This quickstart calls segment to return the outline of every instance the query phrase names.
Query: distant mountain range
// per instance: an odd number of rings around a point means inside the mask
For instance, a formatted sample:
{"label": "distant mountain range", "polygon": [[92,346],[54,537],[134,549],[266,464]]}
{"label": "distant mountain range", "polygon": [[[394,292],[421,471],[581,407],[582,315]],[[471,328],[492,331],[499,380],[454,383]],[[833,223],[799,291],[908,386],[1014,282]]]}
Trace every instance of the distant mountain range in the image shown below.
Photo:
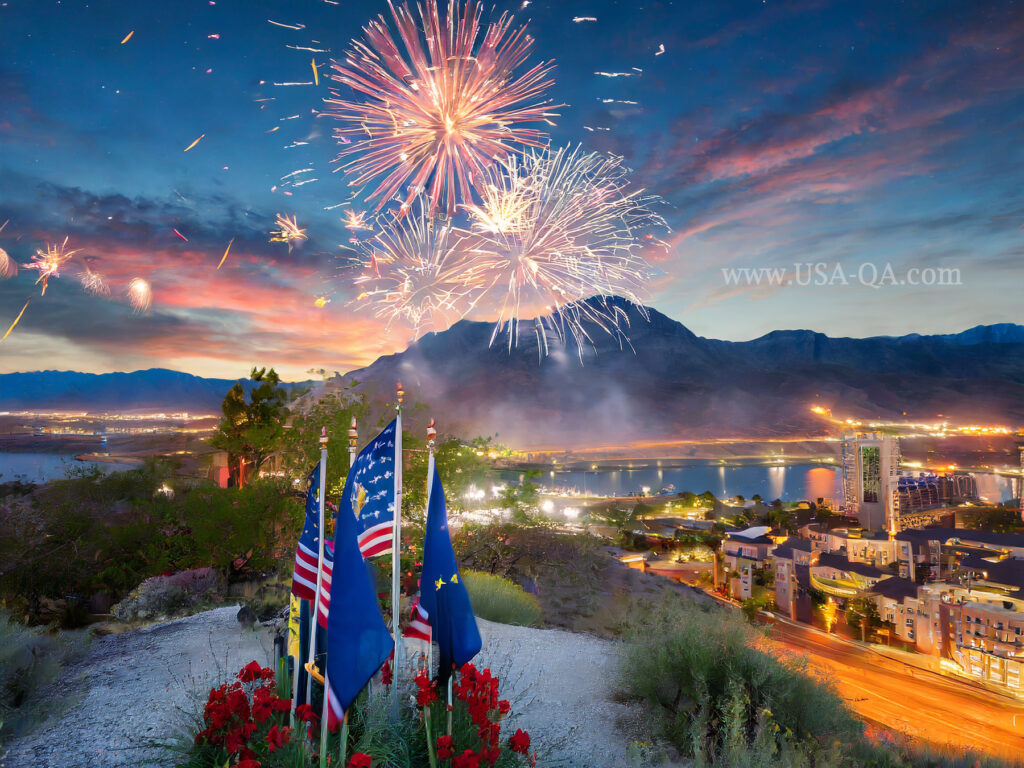
{"label": "distant mountain range", "polygon": [[585,349],[581,363],[573,346],[549,345],[551,354],[540,360],[532,324],[510,353],[506,345],[489,346],[493,325],[462,320],[447,331],[423,337],[402,353],[383,357],[369,366],[328,382],[328,388],[349,386],[353,381],[371,398],[391,397],[395,381],[401,380],[411,397],[431,405],[430,412],[449,431],[465,434],[499,434],[500,441],[523,446],[571,446],[587,442],[607,445],[636,440],[674,440],[697,437],[770,437],[822,431],[822,421],[809,411],[815,403],[850,418],[884,418],[1024,425],[1024,326],[1011,324],[980,326],[953,335],[853,338],[834,338],[807,330],[776,331],[746,343],[700,338],[681,324],[650,308],[644,314],[635,306],[620,301],[629,325],[627,344],[592,327],[593,348]]}
{"label": "distant mountain range", "polygon": [[[117,411],[121,412],[151,410],[219,413],[225,394],[235,384],[235,380],[205,378],[167,369],[151,369],[125,373],[92,374],[69,371],[40,371],[20,373],[0,374],[0,411],[28,410],[87,411]],[[281,384],[289,389],[308,387],[311,382]]]}
{"label": "distant mountain range", "polygon": [[[822,431],[823,422],[809,411],[814,403],[855,418],[906,418],[915,420],[1024,425],[1024,326],[1009,324],[976,327],[958,334],[836,339],[807,330],[776,331],[749,342],[730,342],[699,337],[661,313],[618,302],[629,325],[628,344],[592,328],[593,347],[584,350],[581,362],[574,347],[549,342],[550,354],[541,359],[531,325],[510,353],[505,344],[490,345],[492,324],[462,321],[446,331],[424,336],[402,353],[382,357],[368,367],[332,379],[306,397],[312,398],[339,387],[351,387],[378,401],[393,397],[394,382],[402,380],[410,401],[426,403],[442,430],[466,435],[498,433],[499,441],[522,446],[597,444],[619,444],[637,439],[668,440],[697,437],[770,437]],[[158,369],[99,375],[52,371],[0,375],[0,411],[30,409],[141,409],[217,411],[225,392],[234,382]]]}

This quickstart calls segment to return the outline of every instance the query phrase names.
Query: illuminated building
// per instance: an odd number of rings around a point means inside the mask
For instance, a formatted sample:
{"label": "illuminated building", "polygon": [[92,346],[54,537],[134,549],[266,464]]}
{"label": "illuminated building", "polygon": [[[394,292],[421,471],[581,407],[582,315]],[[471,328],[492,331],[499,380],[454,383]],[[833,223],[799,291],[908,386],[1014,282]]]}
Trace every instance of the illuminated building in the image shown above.
{"label": "illuminated building", "polygon": [[844,510],[848,516],[856,516],[862,527],[869,530],[896,530],[898,515],[895,493],[895,485],[900,469],[900,454],[898,437],[877,433],[858,434],[843,437],[842,447]]}

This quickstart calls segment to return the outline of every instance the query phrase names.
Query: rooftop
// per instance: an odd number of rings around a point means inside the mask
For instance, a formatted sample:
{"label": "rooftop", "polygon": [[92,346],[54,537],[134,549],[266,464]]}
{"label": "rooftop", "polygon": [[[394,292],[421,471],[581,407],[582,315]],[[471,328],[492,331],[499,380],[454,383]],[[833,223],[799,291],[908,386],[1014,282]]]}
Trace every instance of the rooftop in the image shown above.
{"label": "rooftop", "polygon": [[902,602],[906,598],[912,598],[917,596],[918,584],[912,580],[894,576],[880,581],[873,586],[870,591],[875,594]]}
{"label": "rooftop", "polygon": [[896,534],[896,540],[919,542],[938,540],[945,543],[951,539],[969,543],[978,542],[994,546],[1015,547],[1024,548],[1024,534],[1010,533],[998,533],[991,531],[966,529],[962,528],[909,528]]}
{"label": "rooftop", "polygon": [[888,573],[866,563],[851,561],[844,556],[836,553],[828,553],[824,552],[819,555],[817,565],[829,567],[872,578],[878,578],[886,575]]}

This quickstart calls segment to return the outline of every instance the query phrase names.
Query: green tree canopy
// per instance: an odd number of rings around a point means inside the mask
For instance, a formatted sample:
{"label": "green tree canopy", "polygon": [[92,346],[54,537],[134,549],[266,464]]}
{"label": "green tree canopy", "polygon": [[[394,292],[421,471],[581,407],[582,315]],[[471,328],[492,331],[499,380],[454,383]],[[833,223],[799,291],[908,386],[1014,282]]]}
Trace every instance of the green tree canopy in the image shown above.
{"label": "green tree canopy", "polygon": [[227,392],[222,405],[223,418],[210,442],[212,446],[227,452],[229,457],[229,472],[236,485],[241,485],[244,480],[243,471],[248,475],[257,474],[270,455],[279,448],[284,431],[284,423],[288,415],[287,403],[288,397],[287,391],[280,386],[280,379],[275,370],[253,367],[249,378],[255,383],[248,396],[240,380]]}

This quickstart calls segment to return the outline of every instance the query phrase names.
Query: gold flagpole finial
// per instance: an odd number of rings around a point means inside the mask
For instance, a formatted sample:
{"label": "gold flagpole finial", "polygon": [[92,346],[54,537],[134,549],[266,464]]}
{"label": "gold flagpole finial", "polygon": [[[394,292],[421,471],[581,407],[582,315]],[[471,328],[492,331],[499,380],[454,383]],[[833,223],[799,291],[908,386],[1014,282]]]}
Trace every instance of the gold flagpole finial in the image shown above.
{"label": "gold flagpole finial", "polygon": [[397,382],[397,402],[399,407],[403,404],[404,396],[404,392],[401,381]]}

